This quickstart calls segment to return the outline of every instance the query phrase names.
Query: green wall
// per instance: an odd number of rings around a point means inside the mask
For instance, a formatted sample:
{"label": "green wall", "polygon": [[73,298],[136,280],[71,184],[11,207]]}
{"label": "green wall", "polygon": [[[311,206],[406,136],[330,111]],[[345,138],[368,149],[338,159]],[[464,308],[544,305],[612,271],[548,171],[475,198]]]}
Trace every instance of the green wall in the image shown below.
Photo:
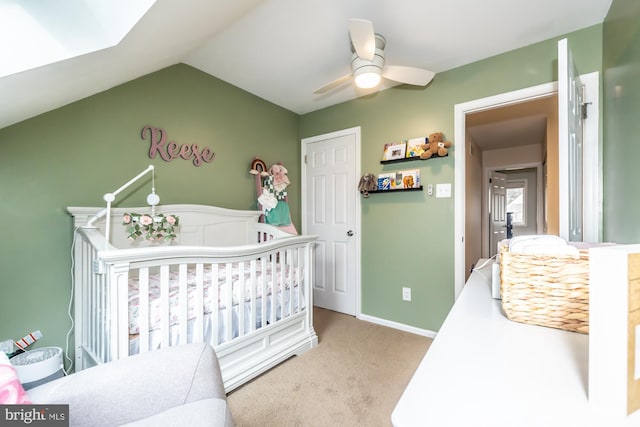
{"label": "green wall", "polygon": [[[442,131],[447,139],[454,140],[454,105],[460,103],[557,80],[557,42],[559,37],[438,74],[426,88],[401,86],[305,115],[300,118],[300,137],[308,137],[361,125],[362,134],[362,172],[376,173],[411,168],[420,168],[423,184],[454,183],[454,157],[458,154],[454,146],[449,156],[445,158],[382,166],[379,162],[385,143]],[[371,196],[362,200],[362,310],[364,314],[430,330],[438,330],[454,300],[454,199],[438,199],[428,196],[426,191]],[[580,73],[602,70],[602,24],[569,33],[568,38]],[[402,286],[412,287],[412,302],[401,301]]]}
{"label": "green wall", "polygon": [[604,240],[622,243],[640,243],[640,199],[638,195],[638,160],[640,160],[640,82],[638,78],[640,74],[640,3],[636,0],[614,0],[604,24],[604,53],[603,57],[604,69],[604,143],[603,148],[604,192]]}
{"label": "green wall", "polygon": [[[287,166],[292,184],[290,197],[292,214],[299,230],[300,208],[297,185],[300,181],[300,154],[298,132],[298,116],[186,65],[175,65],[50,112],[0,130],[0,210],[2,242],[0,246],[0,339],[16,339],[38,328],[45,334],[40,345],[65,346],[65,336],[70,324],[66,314],[70,293],[72,222],[65,210],[66,206],[103,206],[102,194],[113,191],[151,164],[156,166],[156,188],[162,203],[201,203],[241,209],[255,209],[255,190],[253,176],[248,173],[253,156],[261,157],[268,165],[281,161]],[[149,142],[139,136],[144,125],[163,127],[170,139],[180,144],[195,144],[212,148],[217,156],[213,162],[196,167],[190,162],[179,158],[167,163],[159,158],[148,159]],[[143,206],[151,186],[149,177],[123,192],[114,203],[120,206]]]}

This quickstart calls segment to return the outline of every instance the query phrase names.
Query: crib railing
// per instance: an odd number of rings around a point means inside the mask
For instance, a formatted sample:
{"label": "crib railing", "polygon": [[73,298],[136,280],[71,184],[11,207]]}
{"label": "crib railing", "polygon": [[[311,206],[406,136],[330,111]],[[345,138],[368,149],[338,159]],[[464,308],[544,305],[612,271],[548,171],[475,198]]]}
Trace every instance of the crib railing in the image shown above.
{"label": "crib railing", "polygon": [[[234,340],[311,309],[305,299],[311,292],[314,236],[292,236],[268,225],[256,224],[257,244],[235,247],[214,248],[208,247],[153,247],[130,249],[105,248],[103,237],[95,228],[78,230],[75,249],[76,263],[75,267],[76,287],[75,291],[76,335],[82,342],[76,342],[76,361],[80,370],[87,367],[87,360],[106,362],[131,355],[129,300],[137,296],[139,302],[137,347],[141,353],[152,349],[149,292],[151,274],[159,277],[160,347],[191,342],[201,342],[208,339],[215,348],[223,348]],[[238,272],[235,291],[223,292],[218,283],[233,283],[233,270]],[[177,275],[177,307],[171,307],[170,284],[175,283]],[[138,295],[130,295],[129,284],[131,278],[138,280]],[[272,278],[270,290],[266,273],[258,279],[258,271],[281,272]],[[205,311],[209,311],[211,326],[209,337],[205,334]],[[189,291],[188,275],[196,272]],[[189,319],[189,303],[194,307],[193,316]],[[205,293],[205,284],[210,279],[209,293]],[[224,322],[225,328],[219,332],[219,321]],[[189,320],[193,328],[189,334]]]}
{"label": "crib railing", "polygon": [[105,240],[95,230],[76,231],[74,238],[74,265],[73,269],[75,335],[76,344],[75,349],[76,369],[80,370],[90,366],[83,366],[85,360],[110,360],[111,349],[109,340],[105,339],[109,333],[108,329],[110,322],[110,307],[108,303],[107,281],[104,272],[104,264],[98,256],[98,246]]}

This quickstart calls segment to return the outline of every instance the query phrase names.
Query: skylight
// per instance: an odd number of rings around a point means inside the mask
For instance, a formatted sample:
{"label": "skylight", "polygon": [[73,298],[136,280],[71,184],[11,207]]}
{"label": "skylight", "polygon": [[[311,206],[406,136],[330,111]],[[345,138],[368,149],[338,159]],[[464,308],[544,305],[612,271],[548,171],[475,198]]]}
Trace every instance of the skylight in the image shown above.
{"label": "skylight", "polygon": [[103,49],[117,45],[144,15],[156,0],[66,0],[62,3],[58,0],[0,0],[0,73],[0,77]]}

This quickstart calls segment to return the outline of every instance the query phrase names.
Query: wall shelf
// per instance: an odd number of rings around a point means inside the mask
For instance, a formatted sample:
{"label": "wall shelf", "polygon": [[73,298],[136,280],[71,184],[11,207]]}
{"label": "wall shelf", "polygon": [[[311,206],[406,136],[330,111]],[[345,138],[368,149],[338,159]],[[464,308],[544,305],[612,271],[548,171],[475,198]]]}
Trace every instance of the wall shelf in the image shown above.
{"label": "wall shelf", "polygon": [[423,191],[423,186],[419,186],[421,187],[413,188],[403,188],[388,190],[375,190],[367,192],[370,194],[377,193],[394,193],[398,192],[415,191]]}
{"label": "wall shelf", "polygon": [[383,164],[401,163],[409,161],[422,161],[429,160],[437,158],[448,157],[448,153],[444,156],[440,156],[436,154],[431,157],[427,159],[423,159],[419,157],[416,157],[402,158],[390,160],[381,160],[380,163]]}

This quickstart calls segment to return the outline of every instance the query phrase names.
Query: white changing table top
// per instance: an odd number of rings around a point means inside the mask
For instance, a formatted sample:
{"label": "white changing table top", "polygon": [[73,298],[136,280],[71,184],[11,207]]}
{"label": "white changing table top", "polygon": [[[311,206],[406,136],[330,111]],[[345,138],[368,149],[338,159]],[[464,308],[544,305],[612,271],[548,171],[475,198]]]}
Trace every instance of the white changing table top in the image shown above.
{"label": "white changing table top", "polygon": [[[588,335],[512,322],[505,317],[500,302],[491,297],[491,263],[472,274],[392,413],[392,422],[395,427],[424,426],[486,427],[559,426],[565,427],[578,426],[601,427],[640,425],[640,420],[636,415],[615,420],[599,411],[587,402],[588,376]],[[476,264],[482,266],[483,259]]]}

